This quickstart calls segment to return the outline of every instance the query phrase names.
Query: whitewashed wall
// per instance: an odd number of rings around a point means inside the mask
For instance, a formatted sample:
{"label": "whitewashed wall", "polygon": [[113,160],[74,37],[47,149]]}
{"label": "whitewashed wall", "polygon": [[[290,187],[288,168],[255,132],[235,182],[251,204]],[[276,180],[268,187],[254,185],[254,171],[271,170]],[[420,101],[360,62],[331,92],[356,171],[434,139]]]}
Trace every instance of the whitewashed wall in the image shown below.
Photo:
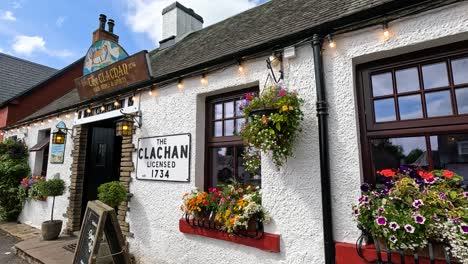
{"label": "whitewashed wall", "polygon": [[[71,137],[67,135],[65,150],[64,164],[51,164],[49,160],[46,179],[51,179],[58,173],[62,179],[66,182],[66,193],[60,197],[56,197],[54,213],[54,219],[64,221],[63,230],[65,227],[66,220],[63,216],[68,205],[68,195],[69,197],[68,187],[70,184],[70,169],[72,161],[71,156],[71,152],[73,145]],[[23,210],[19,218],[20,222],[28,224],[35,227],[40,228],[42,222],[50,220],[52,201],[51,197],[46,200],[48,201],[36,201],[32,200],[25,203]],[[29,129],[24,128],[19,132],[11,132],[6,134],[6,137],[17,135],[19,139],[23,139],[29,148],[38,143],[39,130],[51,129],[51,132],[57,131],[55,127],[58,122],[54,118],[52,123],[50,123],[45,120],[44,125],[35,126],[31,125]],[[40,153],[34,152],[29,152],[29,164],[33,174],[36,164],[36,156]],[[67,127],[72,127],[73,119],[66,119],[64,115],[60,116]],[[70,116],[75,117],[72,113]],[[42,160],[37,161],[42,163]]]}

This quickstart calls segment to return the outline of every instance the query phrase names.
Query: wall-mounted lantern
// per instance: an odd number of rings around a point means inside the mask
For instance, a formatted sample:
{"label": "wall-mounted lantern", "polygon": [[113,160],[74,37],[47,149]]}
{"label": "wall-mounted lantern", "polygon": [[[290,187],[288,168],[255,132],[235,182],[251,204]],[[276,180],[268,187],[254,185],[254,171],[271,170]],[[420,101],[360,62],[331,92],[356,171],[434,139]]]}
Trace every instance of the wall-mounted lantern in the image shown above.
{"label": "wall-mounted lantern", "polygon": [[62,145],[65,144],[67,133],[71,133],[70,134],[73,139],[73,136],[71,132],[68,132],[72,130],[73,129],[68,129],[65,124],[64,122],[60,122],[56,125],[57,131],[52,133],[52,144]]}
{"label": "wall-mounted lantern", "polygon": [[134,128],[136,123],[138,128],[142,127],[141,126],[141,115],[138,113],[132,114],[124,113],[122,108],[120,111],[123,115],[123,118],[121,119],[116,122],[116,136],[131,136],[133,133]]}

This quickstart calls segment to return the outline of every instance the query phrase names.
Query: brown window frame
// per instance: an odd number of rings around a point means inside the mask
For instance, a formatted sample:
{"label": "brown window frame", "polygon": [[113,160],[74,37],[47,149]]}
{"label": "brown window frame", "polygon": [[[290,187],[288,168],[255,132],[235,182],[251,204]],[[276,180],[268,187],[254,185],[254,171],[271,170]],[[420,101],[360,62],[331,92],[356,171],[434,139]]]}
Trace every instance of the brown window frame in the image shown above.
{"label": "brown window frame", "polygon": [[[212,162],[210,153],[212,148],[246,146],[245,142],[237,135],[216,137],[214,135],[214,125],[215,119],[213,118],[214,108],[214,104],[223,103],[223,114],[224,112],[224,102],[234,101],[241,98],[247,93],[259,93],[259,86],[244,89],[212,96],[206,98],[205,137],[205,170],[204,189],[206,190],[210,187],[215,187],[210,185],[214,176],[212,173]],[[233,156],[236,158],[233,165],[234,168],[233,175],[237,175],[237,167],[238,163],[237,158],[237,148],[234,148]],[[224,132],[224,120],[234,120],[234,125],[236,125],[235,119],[238,117],[234,115],[233,118],[228,118],[216,119],[216,121],[223,121],[223,134]],[[234,102],[234,113],[236,106]]]}
{"label": "brown window frame", "polygon": [[[457,88],[468,87],[468,83],[454,86],[451,60],[464,57],[468,57],[468,41],[464,41],[444,46],[424,50],[380,60],[356,66],[357,100],[360,134],[362,166],[363,166],[363,181],[370,183],[375,183],[375,173],[373,167],[371,148],[370,141],[377,138],[397,137],[425,136],[427,142],[431,135],[462,133],[468,133],[468,114],[458,114],[455,90]],[[449,116],[433,117],[427,118],[427,113],[425,99],[425,92],[439,91],[442,90],[450,90],[452,109],[453,115]],[[421,72],[421,66],[434,63],[440,62],[445,60],[447,67],[449,86],[424,90],[423,82]],[[420,94],[423,114],[423,118],[407,120],[399,120],[398,101],[397,97],[408,94]],[[397,93],[395,82],[395,71],[414,67],[418,67],[418,76],[421,90],[403,93]],[[382,97],[394,98],[396,121],[379,122],[375,122],[375,115],[373,105],[373,98],[384,98]],[[371,83],[371,75],[390,71],[392,72],[393,94],[387,96],[373,97]],[[428,147],[427,151],[430,152],[430,143],[426,142]],[[429,162],[432,167],[432,161],[429,157]]]}

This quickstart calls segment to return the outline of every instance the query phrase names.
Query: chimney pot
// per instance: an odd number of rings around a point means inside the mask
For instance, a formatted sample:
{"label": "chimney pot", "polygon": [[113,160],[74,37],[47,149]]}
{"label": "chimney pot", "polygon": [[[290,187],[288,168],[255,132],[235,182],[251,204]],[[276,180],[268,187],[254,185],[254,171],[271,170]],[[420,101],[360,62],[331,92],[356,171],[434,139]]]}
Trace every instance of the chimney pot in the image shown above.
{"label": "chimney pot", "polygon": [[113,19],[109,19],[107,23],[108,25],[108,31],[109,33],[113,33],[113,28],[114,30],[115,23]]}
{"label": "chimney pot", "polygon": [[105,25],[107,18],[106,20],[106,15],[102,14],[100,14],[99,17],[99,23],[100,21],[99,28],[101,30],[105,30]]}

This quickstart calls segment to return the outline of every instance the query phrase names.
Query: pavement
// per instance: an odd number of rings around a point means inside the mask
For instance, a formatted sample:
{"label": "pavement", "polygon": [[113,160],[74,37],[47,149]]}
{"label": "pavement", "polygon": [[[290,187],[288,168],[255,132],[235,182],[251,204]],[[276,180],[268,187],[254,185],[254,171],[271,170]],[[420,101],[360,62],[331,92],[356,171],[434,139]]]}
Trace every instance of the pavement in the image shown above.
{"label": "pavement", "polygon": [[20,258],[15,255],[13,250],[12,247],[21,240],[13,236],[2,230],[0,230],[0,263],[5,264],[27,264],[27,262]]}

